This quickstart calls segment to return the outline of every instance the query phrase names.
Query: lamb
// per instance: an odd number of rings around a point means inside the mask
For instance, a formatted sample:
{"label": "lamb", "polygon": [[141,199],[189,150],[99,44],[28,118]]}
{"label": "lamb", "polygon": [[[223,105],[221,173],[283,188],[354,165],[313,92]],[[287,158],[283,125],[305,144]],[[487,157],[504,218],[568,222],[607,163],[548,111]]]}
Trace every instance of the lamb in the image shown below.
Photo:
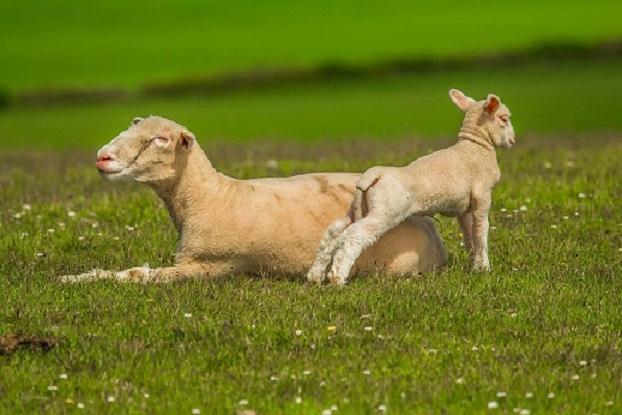
{"label": "lamb", "polygon": [[491,205],[492,189],[501,177],[496,157],[495,146],[509,148],[516,143],[515,133],[510,120],[510,111],[495,94],[489,94],[485,100],[477,102],[455,88],[448,92],[451,99],[466,115],[458,135],[458,141],[452,146],[420,158],[405,167],[374,167],[363,173],[356,186],[356,193],[350,210],[354,213],[354,224],[347,218],[338,220],[329,227],[321,243],[315,261],[307,275],[309,281],[320,282],[326,277],[334,284],[341,285],[345,283],[352,267],[362,251],[373,245],[383,235],[408,218],[438,214],[457,217],[463,235],[465,248],[470,256],[475,270],[486,271],[490,269],[487,248],[488,227],[488,213]]}
{"label": "lamb", "polygon": [[[156,116],[134,119],[129,128],[98,151],[96,166],[105,180],[131,180],[149,185],[164,202],[177,229],[179,238],[174,266],[151,269],[147,266],[131,268],[120,272],[96,270],[82,274],[61,277],[62,281],[70,282],[101,279],[142,282],[165,282],[194,277],[215,277],[236,274],[260,274],[303,275],[313,261],[314,252],[327,225],[336,218],[345,215],[354,193],[358,174],[338,173],[308,174],[285,178],[239,180],[223,175],[214,169],[192,133],[178,123]],[[376,245],[365,252],[357,262],[355,273],[369,273],[383,271],[400,274],[413,274],[428,271],[446,262],[445,248],[430,218],[411,218],[382,237]]]}

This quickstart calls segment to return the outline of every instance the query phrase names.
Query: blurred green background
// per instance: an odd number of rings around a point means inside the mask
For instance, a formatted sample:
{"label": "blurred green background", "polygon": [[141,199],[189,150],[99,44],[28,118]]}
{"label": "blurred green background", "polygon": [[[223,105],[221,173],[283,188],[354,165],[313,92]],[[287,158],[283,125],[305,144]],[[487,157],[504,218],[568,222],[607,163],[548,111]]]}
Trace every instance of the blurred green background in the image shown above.
{"label": "blurred green background", "polygon": [[[201,141],[237,141],[262,138],[297,140],[451,136],[457,129],[461,114],[447,101],[447,89],[457,87],[477,98],[494,91],[512,108],[519,134],[575,134],[614,132],[622,129],[619,99],[622,94],[622,55],[618,42],[622,37],[622,1],[421,2],[407,1],[197,1],[105,2],[6,0],[0,3],[0,95],[0,147],[95,148],[117,134],[135,115],[158,114],[180,121],[196,133]],[[398,62],[416,64],[385,73],[370,71],[354,76],[325,76],[288,80],[287,72],[375,67]],[[216,88],[188,89],[168,96],[144,93],[145,89],[194,83],[209,82]],[[271,82],[232,86],[225,81],[236,76],[252,78],[267,73]],[[501,61],[486,64],[497,55]],[[455,65],[455,58],[467,65]],[[515,58],[502,58],[510,52]]]}

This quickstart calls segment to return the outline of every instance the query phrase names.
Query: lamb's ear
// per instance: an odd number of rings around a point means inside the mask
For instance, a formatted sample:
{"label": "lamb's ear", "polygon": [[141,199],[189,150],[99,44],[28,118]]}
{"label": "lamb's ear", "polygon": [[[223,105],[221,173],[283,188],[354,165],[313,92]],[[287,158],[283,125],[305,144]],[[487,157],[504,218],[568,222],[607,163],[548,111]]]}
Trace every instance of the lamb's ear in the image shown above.
{"label": "lamb's ear", "polygon": [[136,117],[134,118],[133,118],[131,122],[131,126],[136,125],[142,121],[143,121],[143,118],[141,117]]}
{"label": "lamb's ear", "polygon": [[190,132],[185,130],[181,132],[180,136],[180,140],[181,146],[187,149],[188,150],[193,146],[195,139],[194,135]]}
{"label": "lamb's ear", "polygon": [[455,89],[451,89],[449,92],[449,96],[452,101],[458,108],[464,112],[466,112],[471,105],[477,101],[467,96],[459,90]]}
{"label": "lamb's ear", "polygon": [[500,101],[499,97],[493,94],[489,94],[484,105],[484,110],[489,114],[493,114],[496,112],[499,107],[500,103]]}

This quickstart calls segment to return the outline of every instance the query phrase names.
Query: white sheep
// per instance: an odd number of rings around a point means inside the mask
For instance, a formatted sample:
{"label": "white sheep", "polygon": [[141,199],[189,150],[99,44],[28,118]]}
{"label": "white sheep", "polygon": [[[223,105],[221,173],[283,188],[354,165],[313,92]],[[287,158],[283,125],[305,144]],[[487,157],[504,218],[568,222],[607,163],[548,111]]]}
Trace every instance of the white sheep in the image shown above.
{"label": "white sheep", "polygon": [[452,146],[420,158],[405,167],[374,167],[365,172],[356,185],[357,189],[351,208],[355,221],[351,225],[349,218],[338,220],[329,227],[321,243],[314,263],[307,275],[308,280],[319,282],[327,276],[333,284],[344,284],[354,263],[363,251],[374,244],[383,235],[408,218],[415,216],[429,216],[438,213],[457,218],[464,237],[464,244],[476,270],[490,270],[487,250],[488,218],[493,186],[501,179],[494,146],[511,147],[516,140],[508,109],[497,96],[490,94],[486,100],[477,102],[460,91],[453,89],[449,91],[450,99],[466,114],[458,136],[458,142]]}
{"label": "white sheep", "polygon": [[[163,282],[192,277],[211,277],[235,274],[252,274],[273,273],[302,276],[313,260],[314,252],[326,226],[338,217],[345,215],[352,198],[359,175],[343,173],[306,174],[287,178],[240,180],[225,176],[215,170],[191,133],[184,127],[170,120],[154,116],[143,119],[136,118],[131,126],[99,151],[96,166],[106,180],[131,180],[148,184],[164,202],[179,234],[175,266],[160,268],[138,267],[119,272],[96,270],[84,274],[61,277],[68,282],[106,278],[124,281],[150,281]],[[377,271],[405,274],[425,272],[446,262],[446,252],[430,218],[414,218],[406,221],[381,238],[380,242],[365,253],[357,264],[357,273],[371,273]]]}

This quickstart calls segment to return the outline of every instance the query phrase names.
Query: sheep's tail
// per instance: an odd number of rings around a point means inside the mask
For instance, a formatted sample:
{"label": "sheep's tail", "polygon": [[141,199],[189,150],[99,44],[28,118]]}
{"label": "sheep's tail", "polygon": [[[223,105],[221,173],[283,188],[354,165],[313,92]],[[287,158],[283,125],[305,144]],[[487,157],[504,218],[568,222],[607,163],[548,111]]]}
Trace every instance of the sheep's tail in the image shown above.
{"label": "sheep's tail", "polygon": [[361,219],[367,214],[368,208],[365,196],[367,191],[379,181],[381,177],[380,173],[372,170],[362,175],[357,184],[352,204],[352,208],[353,218],[355,222]]}

